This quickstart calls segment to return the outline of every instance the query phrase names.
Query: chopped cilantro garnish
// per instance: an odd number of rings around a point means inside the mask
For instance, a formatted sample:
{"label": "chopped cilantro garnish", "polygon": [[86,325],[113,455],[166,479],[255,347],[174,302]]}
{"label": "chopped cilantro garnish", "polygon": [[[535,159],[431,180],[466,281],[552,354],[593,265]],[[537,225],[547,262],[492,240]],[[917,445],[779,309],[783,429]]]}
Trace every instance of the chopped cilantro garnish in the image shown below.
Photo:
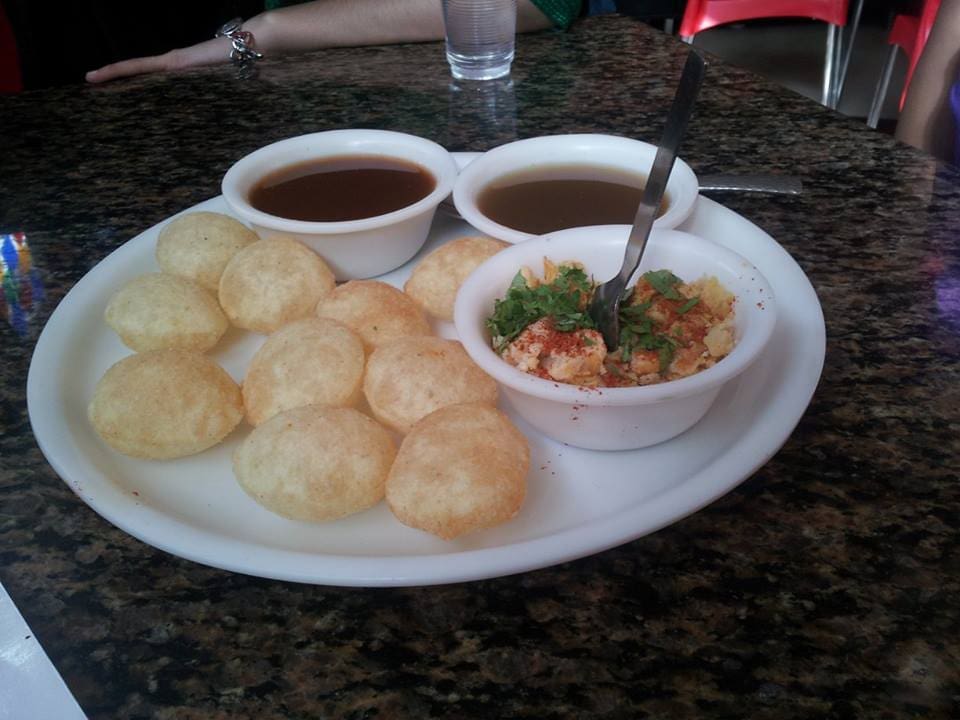
{"label": "chopped cilantro garnish", "polygon": [[635,319],[641,320],[646,317],[645,312],[653,305],[652,301],[647,301],[631,305],[624,303],[621,304],[620,309],[620,315],[630,320]]}
{"label": "chopped cilantro garnish", "polygon": [[629,362],[635,350],[656,351],[658,354],[661,374],[667,370],[673,358],[676,341],[666,335],[655,333],[651,318],[646,318],[641,322],[631,322],[621,315],[621,323],[619,343],[622,362]]}
{"label": "chopped cilantro garnish", "polygon": [[[634,352],[638,350],[657,352],[661,373],[666,372],[673,359],[677,341],[658,331],[653,319],[645,314],[653,306],[653,300],[635,304],[622,304],[620,308],[620,334],[619,339],[620,355],[622,362],[629,362]],[[678,298],[682,298],[672,285],[682,282],[667,270],[645,273],[644,278],[659,292],[667,298],[671,292]]]}
{"label": "chopped cilantro garnish", "polygon": [[682,297],[675,287],[683,282],[669,270],[663,269],[663,270],[649,271],[642,276],[656,291],[668,299],[675,300],[680,300]]}
{"label": "chopped cilantro garnish", "polygon": [[[587,310],[595,285],[582,269],[570,266],[559,266],[557,276],[552,282],[530,287],[522,273],[518,272],[503,299],[495,301],[493,313],[486,323],[492,334],[495,349],[501,351],[531,324],[545,317],[552,318],[555,328],[562,332],[596,327]],[[619,345],[621,362],[628,363],[635,351],[657,352],[660,373],[668,372],[683,332],[678,326],[672,338],[667,328],[658,328],[656,322],[646,314],[654,304],[654,298],[631,305],[632,290],[620,305],[620,330]],[[699,297],[687,299],[676,289],[683,281],[667,269],[646,272],[643,277],[655,291],[668,300],[683,301],[676,312],[682,315],[698,304]],[[585,336],[582,341],[589,347],[596,343]]]}
{"label": "chopped cilantro garnish", "polygon": [[[658,349],[658,356],[660,367],[660,372],[665,373],[669,368],[674,356],[674,346],[671,344],[663,344]],[[670,338],[663,338],[668,340]]]}
{"label": "chopped cilantro garnish", "polygon": [[595,324],[586,311],[593,289],[593,283],[582,269],[570,266],[559,266],[557,277],[549,284],[543,283],[534,288],[528,286],[522,274],[517,272],[504,299],[495,301],[493,314],[486,322],[493,335],[496,349],[501,350],[531,324],[544,317],[552,317],[557,330],[565,332],[583,328],[594,328]]}
{"label": "chopped cilantro garnish", "polygon": [[698,295],[695,297],[691,298],[684,303],[677,309],[677,313],[681,315],[686,313],[698,304],[700,299]]}

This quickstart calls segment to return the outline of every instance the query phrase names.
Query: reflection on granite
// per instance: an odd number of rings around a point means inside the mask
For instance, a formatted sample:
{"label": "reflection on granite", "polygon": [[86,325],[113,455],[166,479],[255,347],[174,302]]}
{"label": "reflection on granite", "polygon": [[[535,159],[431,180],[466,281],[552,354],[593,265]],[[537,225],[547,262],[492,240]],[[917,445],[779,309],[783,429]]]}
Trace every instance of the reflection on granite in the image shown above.
{"label": "reflection on granite", "polygon": [[960,479],[960,324],[957,320],[960,196],[959,172],[741,70],[713,64],[681,153],[697,172],[780,172],[801,175],[806,187],[801,198],[737,195],[716,197],[775,236],[809,274],[827,318],[828,346],[824,374],[811,406],[784,448],[739,488],[698,513],[651,535],[592,557],[517,576],[441,587],[376,590],[305,586],[253,578],[200,566],[146,546],[105,522],[70,492],[44,460],[29,429],[24,384],[35,339],[56,302],[105,254],[142,230],[218,192],[219,178],[234,159],[272,140],[311,131],[356,126],[402,130],[431,138],[454,150],[481,150],[517,138],[560,132],[608,132],[656,141],[685,52],[676,41],[622,17],[581,22],[570,33],[521,36],[512,81],[482,94],[451,87],[440,44],[346,50],[264,62],[257,79],[241,82],[224,66],[92,87],[70,87],[1,99],[0,233],[27,232],[36,273],[47,294],[20,334],[1,324],[0,443],[0,577],[88,715],[94,718],[720,717],[735,718],[957,717],[960,713]]}
{"label": "reflection on granite", "polygon": [[30,319],[43,303],[45,294],[44,287],[38,272],[33,268],[29,246],[25,233],[21,232],[0,234],[0,316],[7,321],[15,333],[22,336],[27,333]]}

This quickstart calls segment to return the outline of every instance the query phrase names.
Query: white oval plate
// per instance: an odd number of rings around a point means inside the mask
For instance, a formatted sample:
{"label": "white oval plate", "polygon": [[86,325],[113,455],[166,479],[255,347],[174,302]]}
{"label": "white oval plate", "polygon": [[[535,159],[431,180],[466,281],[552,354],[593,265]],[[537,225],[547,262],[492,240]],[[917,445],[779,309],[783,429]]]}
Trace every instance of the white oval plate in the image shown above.
{"label": "white oval plate", "polygon": [[[255,504],[236,484],[229,464],[232,452],[250,428],[244,424],[222,444],[196,456],[170,461],[142,461],[119,455],[104,446],[86,419],[86,408],[98,380],[110,365],[130,353],[102,320],[108,298],[128,279],[156,269],[153,253],[160,225],[150,228],[111,253],[78,282],[52,314],[37,343],[29,372],[27,391],[29,415],[39,446],[54,469],[85,503],[122,530],[152,546],[199,563],[251,575],[300,582],[347,586],[398,586],[439,584],[501,576],[548,566],[596,553],[655,531],[709,504],[742,482],[778,451],[804,413],[818,382],[824,360],[825,328],[819,301],[805,274],[781,246],[751,222],[703,197],[683,228],[729,247],[752,261],[771,282],[781,310],[770,347],[743,377],[725,390],[701,423],[667,443],[637,451],[603,452],[581,450],[550,441],[517,420],[529,439],[532,457],[527,500],[518,517],[509,523],[447,542],[400,524],[384,504],[332,523],[312,524],[284,519]],[[232,330],[212,355],[238,382],[262,338]],[[427,245],[409,265],[380,278],[401,287],[418,259],[445,241],[477,232],[465,223],[438,214]],[[189,209],[229,213],[221,197]],[[452,324],[441,323],[437,333],[454,338]]]}

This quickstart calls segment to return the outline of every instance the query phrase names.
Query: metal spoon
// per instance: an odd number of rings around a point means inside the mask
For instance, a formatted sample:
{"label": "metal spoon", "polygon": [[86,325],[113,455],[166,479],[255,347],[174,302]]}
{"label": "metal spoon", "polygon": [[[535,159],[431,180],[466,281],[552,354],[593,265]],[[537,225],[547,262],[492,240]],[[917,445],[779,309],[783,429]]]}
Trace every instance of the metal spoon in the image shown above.
{"label": "metal spoon", "polygon": [[[802,193],[803,187],[801,177],[773,174],[756,174],[744,175],[724,174],[699,176],[699,192],[743,192],[797,196]],[[448,196],[440,202],[438,209],[442,211],[449,216],[458,219],[463,219],[453,203],[452,196]]]}
{"label": "metal spoon", "polygon": [[800,177],[771,174],[760,174],[740,175],[719,174],[715,175],[704,175],[699,178],[699,192],[721,192],[725,191],[779,194],[792,195],[801,195],[803,187]]}
{"label": "metal spoon", "polygon": [[618,275],[597,287],[588,311],[603,336],[608,349],[613,350],[619,346],[619,306],[628,282],[639,264],[676,158],[677,151],[684,134],[705,73],[706,65],[702,57],[692,49],[687,58],[674,99],[666,120],[663,135],[628,239],[622,266]]}

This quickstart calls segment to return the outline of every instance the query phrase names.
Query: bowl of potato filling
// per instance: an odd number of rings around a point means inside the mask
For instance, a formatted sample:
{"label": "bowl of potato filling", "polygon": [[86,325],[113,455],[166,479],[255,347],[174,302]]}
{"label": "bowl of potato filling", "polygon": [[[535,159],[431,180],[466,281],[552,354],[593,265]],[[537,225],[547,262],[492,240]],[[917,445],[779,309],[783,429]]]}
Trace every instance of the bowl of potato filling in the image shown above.
{"label": "bowl of potato filling", "polygon": [[743,375],[769,342],[776,322],[775,298],[768,282],[748,260],[724,247],[691,234],[673,230],[653,230],[642,262],[621,302],[619,343],[609,349],[586,311],[595,287],[619,271],[630,226],[583,227],[560,231],[511,246],[488,259],[467,278],[457,296],[454,320],[462,345],[477,364],[499,382],[509,403],[523,419],[552,439],[579,447],[601,450],[636,449],[665,441],[689,429],[706,414],[722,390]]}

